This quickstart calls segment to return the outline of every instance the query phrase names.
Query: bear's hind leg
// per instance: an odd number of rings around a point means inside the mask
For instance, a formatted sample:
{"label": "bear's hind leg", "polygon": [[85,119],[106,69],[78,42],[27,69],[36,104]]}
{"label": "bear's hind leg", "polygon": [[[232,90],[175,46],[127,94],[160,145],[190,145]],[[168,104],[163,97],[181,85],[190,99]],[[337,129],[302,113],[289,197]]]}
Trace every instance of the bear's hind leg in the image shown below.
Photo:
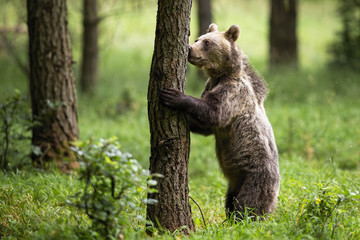
{"label": "bear's hind leg", "polygon": [[239,196],[240,194],[240,189],[237,189],[233,191],[230,191],[229,188],[226,197],[226,201],[225,205],[226,213],[227,218],[232,220],[239,221],[243,220],[245,215],[245,204]]}
{"label": "bear's hind leg", "polygon": [[275,209],[277,201],[278,190],[279,186],[279,179],[263,172],[258,174],[253,174],[247,177],[242,186],[234,196],[234,205],[233,210],[238,213],[243,217],[246,215],[250,217],[262,216],[270,213]]}
{"label": "bear's hind leg", "polygon": [[234,211],[234,203],[235,197],[237,192],[228,188],[226,195],[225,204],[225,209],[227,218],[230,218],[231,215]]}

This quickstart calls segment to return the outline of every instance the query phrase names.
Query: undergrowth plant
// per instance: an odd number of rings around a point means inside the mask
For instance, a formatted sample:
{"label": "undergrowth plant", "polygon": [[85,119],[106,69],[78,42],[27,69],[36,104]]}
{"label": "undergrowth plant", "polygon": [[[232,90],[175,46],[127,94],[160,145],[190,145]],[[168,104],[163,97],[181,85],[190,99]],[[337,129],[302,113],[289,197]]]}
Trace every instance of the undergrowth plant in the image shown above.
{"label": "undergrowth plant", "polygon": [[4,171],[21,167],[25,164],[25,159],[29,158],[29,154],[31,149],[30,136],[30,132],[33,125],[31,118],[31,110],[27,103],[27,98],[21,94],[19,90],[15,90],[15,94],[12,96],[7,98],[4,102],[0,103],[0,152],[0,156],[1,164],[0,168]]}
{"label": "undergrowth plant", "polygon": [[359,201],[360,196],[358,191],[352,192],[352,190],[346,189],[341,189],[338,185],[330,184],[317,183],[316,190],[313,189],[309,190],[305,187],[302,187],[303,193],[307,196],[304,196],[303,200],[299,202],[299,208],[301,209],[296,219],[296,226],[295,230],[297,233],[308,234],[317,238],[318,239],[333,239],[338,231],[340,230],[341,215],[345,213],[348,203],[354,202],[355,203]]}
{"label": "undergrowth plant", "polygon": [[100,237],[105,236],[106,239],[113,239],[117,238],[123,234],[124,229],[130,225],[130,220],[140,222],[144,226],[145,220],[140,213],[140,207],[141,203],[155,203],[156,200],[144,199],[147,192],[156,190],[151,187],[157,184],[156,180],[152,180],[148,170],[144,170],[140,164],[128,153],[124,153],[120,151],[120,147],[116,137],[107,139],[101,139],[96,142],[89,141],[85,142],[79,141],[73,143],[73,150],[76,154],[80,165],[79,177],[83,184],[83,189],[74,196],[68,199],[68,203],[78,208],[83,209],[92,222],[92,228],[96,237]]}

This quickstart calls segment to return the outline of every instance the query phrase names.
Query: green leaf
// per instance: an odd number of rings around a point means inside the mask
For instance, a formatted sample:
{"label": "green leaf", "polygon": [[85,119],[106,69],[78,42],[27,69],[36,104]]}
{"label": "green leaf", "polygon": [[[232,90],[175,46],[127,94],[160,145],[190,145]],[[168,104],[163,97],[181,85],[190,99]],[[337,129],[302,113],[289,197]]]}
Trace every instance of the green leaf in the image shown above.
{"label": "green leaf", "polygon": [[32,145],[31,148],[31,152],[37,156],[40,156],[42,153],[41,148],[38,146]]}

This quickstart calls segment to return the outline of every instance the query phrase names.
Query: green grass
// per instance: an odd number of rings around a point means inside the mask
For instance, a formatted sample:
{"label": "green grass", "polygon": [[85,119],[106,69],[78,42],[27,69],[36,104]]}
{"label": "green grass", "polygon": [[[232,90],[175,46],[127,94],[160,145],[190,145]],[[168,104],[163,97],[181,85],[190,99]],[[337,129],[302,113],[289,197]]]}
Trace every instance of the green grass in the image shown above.
{"label": "green grass", "polygon": [[[221,173],[215,155],[214,138],[192,134],[189,173],[190,194],[202,208],[207,226],[203,224],[199,209],[191,202],[193,217],[197,230],[186,239],[360,239],[360,211],[360,165],[360,130],[359,126],[360,116],[360,75],[342,69],[328,69],[326,48],[332,40],[339,24],[334,11],[336,1],[301,1],[299,14],[300,70],[282,69],[272,72],[267,69],[268,0],[242,1],[225,0],[214,2],[214,21],[224,30],[233,24],[239,24],[242,30],[239,44],[268,83],[270,93],[266,102],[266,110],[273,127],[280,155],[281,186],[278,210],[264,222],[244,222],[234,226],[225,222],[224,201],[226,182]],[[100,83],[94,97],[78,95],[80,139],[118,137],[123,151],[131,152],[144,167],[148,166],[150,145],[146,98],[155,29],[156,3],[152,2],[137,12],[127,12],[108,18],[101,25]],[[55,171],[47,173],[28,170],[12,174],[0,174],[0,239],[62,239],[91,238],[90,222],[86,215],[66,205],[64,200],[82,187],[76,175],[63,175]],[[26,79],[4,52],[0,50],[0,101],[12,94],[14,87],[26,93],[28,87]],[[79,63],[80,49],[80,8],[75,1],[70,2],[76,7],[70,8],[70,27],[72,34],[75,61]],[[196,96],[200,95],[204,83],[196,79],[196,70],[191,66],[188,71],[187,93]],[[144,227],[135,222],[124,232],[127,239],[145,238]],[[194,4],[190,42],[196,38],[196,6]],[[158,239],[173,239],[174,235],[168,234]],[[130,111],[122,104],[130,99]],[[79,64],[75,64],[75,71],[78,76]],[[145,217],[145,207],[141,213]],[[343,200],[337,204],[339,197]]]}
{"label": "green grass", "polygon": [[23,172],[15,174],[6,174],[0,173],[1,182],[0,193],[0,236],[4,239],[24,239],[26,238],[33,239],[34,233],[49,226],[56,227],[59,225],[64,224],[75,227],[79,221],[83,225],[87,225],[88,221],[84,215],[66,206],[65,202],[68,197],[76,193],[79,189],[79,183],[75,176],[67,176],[57,173],[31,172],[30,173]]}
{"label": "green grass", "polygon": [[[264,222],[245,222],[235,225],[224,223],[223,198],[226,188],[225,183],[218,171],[205,178],[212,181],[204,182],[204,178],[198,178],[190,175],[190,184],[190,194],[201,207],[205,216],[207,227],[204,227],[200,213],[196,206],[192,203],[193,218],[196,224],[197,231],[191,234],[190,239],[198,239],[202,238],[211,239],[230,239],[235,237],[257,239],[301,239],[305,238],[326,239],[358,239],[360,232],[358,228],[360,223],[358,183],[360,179],[359,172],[341,170],[329,163],[320,166],[316,163],[305,161],[299,157],[280,162],[282,181],[277,212]],[[72,239],[77,236],[88,236],[89,221],[85,215],[65,204],[66,198],[78,191],[80,187],[75,175],[63,175],[56,172],[50,173],[26,173],[22,172],[16,174],[0,175],[1,182],[0,193],[1,204],[0,231],[4,239],[52,239],[61,238]],[[311,211],[310,204],[314,205],[317,199],[329,204],[330,208],[321,215],[315,211]],[[141,225],[137,232],[129,228],[126,232],[126,236],[135,239],[145,236]],[[338,206],[334,205],[339,196],[343,196],[344,200]],[[330,217],[326,217],[327,212],[331,212]]]}

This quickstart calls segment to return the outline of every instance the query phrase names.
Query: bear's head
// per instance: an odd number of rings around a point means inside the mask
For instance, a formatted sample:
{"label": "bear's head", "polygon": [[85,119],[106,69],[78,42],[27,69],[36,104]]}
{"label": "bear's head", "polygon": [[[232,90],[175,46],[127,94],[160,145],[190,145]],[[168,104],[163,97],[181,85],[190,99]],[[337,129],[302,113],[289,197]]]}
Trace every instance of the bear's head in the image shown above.
{"label": "bear's head", "polygon": [[210,73],[218,73],[230,70],[231,72],[231,68],[239,64],[239,51],[235,42],[238,38],[240,33],[240,28],[236,25],[232,25],[227,31],[223,32],[219,32],[217,27],[215,24],[211,24],[208,29],[207,33],[199,37],[193,44],[189,45],[189,54],[188,59],[190,63],[206,71],[209,75],[213,75]]}

